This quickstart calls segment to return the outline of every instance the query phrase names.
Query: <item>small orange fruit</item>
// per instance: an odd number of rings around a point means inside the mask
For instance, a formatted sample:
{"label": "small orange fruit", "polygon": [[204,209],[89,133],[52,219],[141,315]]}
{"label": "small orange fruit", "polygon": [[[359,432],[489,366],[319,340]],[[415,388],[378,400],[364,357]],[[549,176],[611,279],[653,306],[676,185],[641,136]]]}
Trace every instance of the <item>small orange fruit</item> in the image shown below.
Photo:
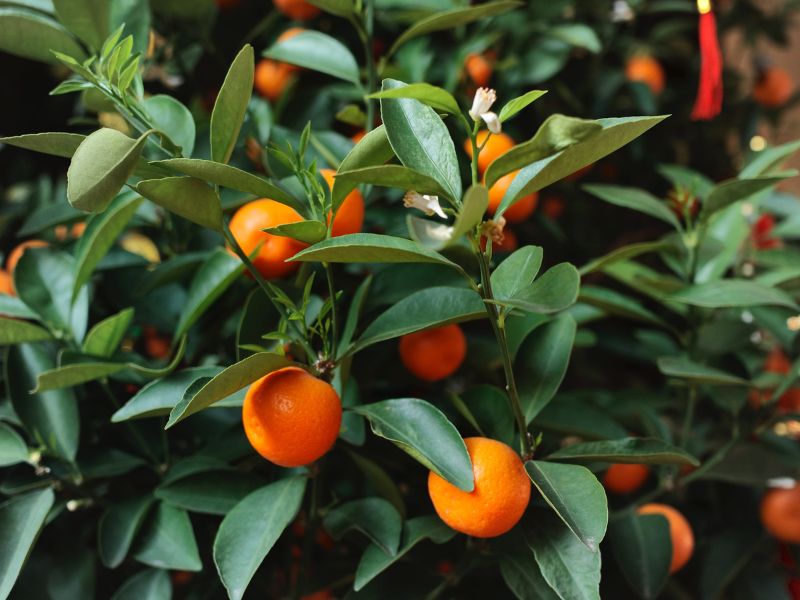
{"label": "small orange fruit", "polygon": [[6,262],[6,270],[13,276],[14,271],[18,262],[26,250],[30,248],[46,247],[50,244],[42,240],[38,239],[33,239],[24,242],[18,245],[9,252]]}
{"label": "small orange fruit", "polygon": [[433,472],[428,475],[428,490],[435,509],[440,518],[453,529],[471,536],[483,538],[496,537],[509,531],[518,523],[528,506],[531,484],[520,457],[507,444],[480,436],[464,439],[473,467],[475,489],[471,493],[461,490]]}
{"label": "small orange fruit", "polygon": [[257,92],[264,97],[272,101],[277,100],[283,93],[292,77],[296,67],[285,63],[264,58],[260,60],[256,66],[254,76],[254,86]]}
{"label": "small orange fruit", "polygon": [[0,294],[4,294],[13,296],[17,294],[15,294],[15,290],[13,284],[13,278],[8,272],[4,270],[0,270]]}
{"label": "small orange fruit", "polygon": [[634,492],[643,486],[650,474],[650,470],[646,465],[638,464],[628,464],[621,463],[617,464],[613,464],[608,468],[603,476],[602,482],[605,488],[610,492],[617,494],[629,494]]}
{"label": "small orange fruit", "polygon": [[791,362],[780,346],[774,346],[765,360],[763,370],[768,373],[783,374],[788,374],[791,369]]}
{"label": "small orange fruit", "polygon": [[786,103],[792,95],[794,86],[792,79],[788,72],[780,67],[770,66],[765,69],[760,73],[753,90],[753,96],[756,102],[767,108],[776,108]]}
{"label": "small orange fruit", "polygon": [[237,210],[230,222],[230,229],[237,242],[248,256],[261,244],[257,254],[252,260],[261,275],[268,279],[281,278],[297,270],[299,264],[285,261],[307,246],[289,237],[277,236],[261,231],[262,229],[303,220],[301,216],[292,208],[271,199],[260,199],[245,204]]}
{"label": "small orange fruit", "polygon": [[761,502],[760,513],[762,524],[769,533],[778,540],[791,544],[800,544],[800,485],[796,484],[790,489],[778,488],[771,489],[764,494]]}
{"label": "small orange fruit", "polygon": [[[528,218],[536,208],[538,199],[538,192],[535,192],[520,199],[504,212],[503,216],[508,223],[518,223]],[[488,213],[494,215],[509,187],[519,171],[519,170],[507,174],[498,179],[495,183],[489,190],[489,196]]]}
{"label": "small orange fruit", "polygon": [[630,58],[627,62],[625,68],[625,74],[628,81],[642,83],[648,86],[654,95],[658,95],[663,92],[665,85],[665,76],[664,71],[659,61],[649,55],[637,55]]}
{"label": "small orange fruit", "polygon": [[399,353],[404,366],[413,374],[419,378],[431,382],[443,379],[454,373],[461,365],[466,355],[467,349],[466,339],[460,327],[454,324],[420,331],[402,336],[399,345]]}
{"label": "small orange fruit", "polygon": [[[504,133],[492,134],[488,141],[479,154],[478,161],[478,169],[482,174],[490,163],[513,147],[515,143],[511,137]],[[478,148],[483,144],[489,134],[488,130],[483,130],[478,133],[477,140]],[[472,159],[472,148],[469,140],[466,140],[464,146],[466,152],[470,159]]]}
{"label": "small orange fruit", "polygon": [[290,18],[302,21],[311,19],[318,15],[320,11],[318,7],[303,0],[273,0],[275,7],[282,13]]}
{"label": "small orange fruit", "polygon": [[466,58],[464,63],[466,71],[472,81],[476,86],[481,87],[486,86],[491,79],[493,70],[491,62],[484,55],[476,53],[470,53]]}
{"label": "small orange fruit", "polygon": [[677,572],[690,560],[694,549],[694,537],[692,529],[685,517],[676,509],[668,505],[656,503],[650,503],[642,506],[638,509],[638,514],[660,514],[668,520],[673,552],[670,567],[670,574]]}
{"label": "small orange fruit", "polygon": [[[363,224],[365,210],[363,196],[357,189],[355,189],[347,195],[337,211],[331,231],[332,236],[338,236],[360,232]],[[328,185],[329,189],[332,189],[335,175],[335,170],[324,168],[319,170]]]}
{"label": "small orange fruit", "polygon": [[245,432],[250,443],[261,456],[278,465],[288,467],[307,465],[317,460],[330,450],[338,437],[342,416],[342,408],[340,398],[332,386],[297,367],[286,367],[270,373],[258,380],[249,387],[244,400],[242,417]]}
{"label": "small orange fruit", "polygon": [[162,360],[168,357],[171,352],[171,343],[169,337],[159,333],[156,328],[150,325],[146,325],[143,329],[144,346],[146,354],[150,357],[157,360]]}

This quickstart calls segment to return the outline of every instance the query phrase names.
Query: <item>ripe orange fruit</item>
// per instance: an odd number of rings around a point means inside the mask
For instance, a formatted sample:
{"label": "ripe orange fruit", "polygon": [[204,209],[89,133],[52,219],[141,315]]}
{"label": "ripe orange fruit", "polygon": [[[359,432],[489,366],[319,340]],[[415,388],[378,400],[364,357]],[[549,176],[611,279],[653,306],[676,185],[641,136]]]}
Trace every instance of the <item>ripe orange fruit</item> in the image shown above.
{"label": "ripe orange fruit", "polygon": [[673,551],[669,574],[677,572],[690,560],[694,549],[694,537],[692,529],[685,517],[676,509],[668,505],[656,503],[651,503],[641,506],[638,510],[638,514],[660,514],[668,520]]}
{"label": "ripe orange fruit", "polygon": [[779,374],[788,374],[791,369],[791,362],[780,346],[775,346],[770,352],[765,360],[763,368],[764,372]]}
{"label": "ripe orange fruit", "polygon": [[257,92],[264,97],[272,101],[277,100],[283,93],[288,84],[291,79],[293,73],[297,68],[291,65],[285,63],[264,58],[259,61],[255,68],[254,79],[254,86]]}
{"label": "ripe orange fruit", "polygon": [[786,489],[780,488],[771,489],[764,494],[761,503],[760,514],[762,523],[767,531],[778,540],[792,544],[800,544],[800,485],[795,483],[794,487]]}
{"label": "ripe orange fruit", "polygon": [[15,290],[13,284],[13,279],[9,272],[4,270],[0,270],[0,294],[4,294],[13,296],[17,294],[15,294]]}
{"label": "ripe orange fruit", "polygon": [[499,536],[511,530],[523,516],[529,501],[531,484],[520,457],[507,444],[487,438],[473,437],[464,440],[473,465],[475,484],[473,492],[464,492],[431,471],[428,480],[428,490],[435,509],[440,518],[453,529],[471,536],[483,538]]}
{"label": "ripe orange fruit", "polygon": [[273,0],[275,6],[281,13],[293,19],[302,21],[313,18],[319,14],[320,9],[304,0]]}
{"label": "ripe orange fruit", "polygon": [[[363,196],[356,188],[347,195],[337,211],[332,228],[332,236],[338,236],[360,232],[363,224],[364,214],[365,210]],[[329,189],[332,189],[334,180],[335,170],[324,168],[319,170],[328,185]]]}
{"label": "ripe orange fruit", "polygon": [[337,439],[342,419],[341,400],[332,386],[297,367],[286,367],[270,373],[258,380],[249,387],[244,400],[242,417],[245,432],[250,443],[261,456],[280,466],[291,467],[306,465],[315,461],[329,451]]}
{"label": "ripe orange fruit", "polygon": [[[478,169],[482,174],[490,163],[513,147],[515,143],[511,137],[504,133],[492,134],[485,146],[480,152],[478,159]],[[487,130],[481,130],[477,136],[477,143],[480,148],[489,133]],[[464,146],[466,152],[470,159],[472,159],[472,148],[469,140],[466,140]]]}
{"label": "ripe orange fruit", "polygon": [[665,85],[665,75],[662,67],[658,60],[649,55],[637,55],[630,58],[627,62],[625,68],[625,74],[628,81],[642,83],[648,86],[654,95],[658,95],[663,92]]}
{"label": "ripe orange fruit", "polygon": [[143,329],[144,346],[146,354],[153,359],[161,360],[169,357],[171,350],[171,342],[169,337],[159,333],[156,328],[150,325],[146,325]]}
{"label": "ripe orange fruit", "polygon": [[628,464],[620,463],[618,464],[613,464],[608,468],[603,477],[602,482],[605,488],[609,491],[616,494],[630,494],[642,487],[648,478],[651,470],[645,465],[637,464]]}
{"label": "ripe orange fruit", "polygon": [[11,250],[8,255],[6,262],[6,271],[13,276],[14,271],[18,262],[26,250],[30,248],[46,247],[50,244],[42,240],[38,239],[33,239],[21,243]]}
{"label": "ripe orange fruit", "polygon": [[792,79],[788,72],[779,67],[771,66],[763,70],[760,74],[755,84],[753,91],[753,96],[756,102],[765,107],[770,108],[775,108],[786,103],[792,95],[794,86]]}
{"label": "ripe orange fruit", "polygon": [[471,53],[466,57],[464,65],[467,73],[474,84],[479,87],[486,86],[491,79],[493,70],[491,62],[484,55],[476,53]]}
{"label": "ripe orange fruit", "polygon": [[301,216],[292,208],[270,199],[260,199],[245,204],[237,210],[230,222],[230,229],[235,239],[248,256],[261,244],[257,254],[252,260],[255,266],[264,278],[271,279],[284,277],[297,269],[299,264],[285,261],[307,246],[291,238],[273,235],[262,231],[262,229],[303,220]]}
{"label": "ripe orange fruit", "polygon": [[454,324],[420,331],[402,336],[399,345],[399,353],[404,366],[413,374],[419,378],[431,382],[443,379],[455,372],[461,365],[466,355],[467,349],[466,339],[460,327]]}
{"label": "ripe orange fruit", "polygon": [[[522,198],[503,213],[503,216],[508,223],[518,223],[528,218],[536,208],[538,199],[538,191]],[[509,187],[519,171],[517,170],[501,177],[489,190],[489,196],[488,213],[494,215]]]}

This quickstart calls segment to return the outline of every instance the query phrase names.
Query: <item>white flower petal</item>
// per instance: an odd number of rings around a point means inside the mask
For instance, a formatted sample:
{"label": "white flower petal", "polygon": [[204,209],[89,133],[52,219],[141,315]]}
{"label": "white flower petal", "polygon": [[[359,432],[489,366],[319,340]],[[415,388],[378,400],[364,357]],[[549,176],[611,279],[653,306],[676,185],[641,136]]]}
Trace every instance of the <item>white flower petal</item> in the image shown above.
{"label": "white flower petal", "polygon": [[486,112],[480,115],[486,124],[490,132],[494,134],[499,134],[501,131],[501,123],[497,115],[493,112]]}
{"label": "white flower petal", "polygon": [[496,100],[496,94],[495,90],[481,87],[476,92],[473,101],[472,107],[469,112],[470,115],[473,120],[478,121],[484,113],[489,111]]}
{"label": "white flower petal", "polygon": [[408,208],[416,208],[429,216],[435,214],[446,219],[447,217],[439,203],[438,196],[432,195],[419,194],[415,191],[408,191],[404,197],[404,206]]}

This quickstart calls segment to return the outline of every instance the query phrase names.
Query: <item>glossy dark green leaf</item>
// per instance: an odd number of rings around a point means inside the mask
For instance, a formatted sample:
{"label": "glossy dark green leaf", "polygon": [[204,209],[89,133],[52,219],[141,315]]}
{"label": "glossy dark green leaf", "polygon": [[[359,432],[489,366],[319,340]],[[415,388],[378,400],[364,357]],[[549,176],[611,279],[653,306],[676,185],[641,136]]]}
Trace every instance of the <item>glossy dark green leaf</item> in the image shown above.
{"label": "glossy dark green leaf", "polygon": [[277,42],[264,53],[265,57],[324,73],[360,86],[359,68],[355,58],[348,48],[335,38],[321,32],[312,30],[305,30],[286,39]]}
{"label": "glossy dark green leaf", "polygon": [[114,594],[110,600],[171,600],[172,596],[172,586],[168,572],[162,569],[146,569],[134,575],[126,580]]}
{"label": "glossy dark green leaf", "polygon": [[542,263],[543,251],[541,247],[528,245],[520,248],[504,259],[491,275],[492,292],[497,299],[505,299],[510,298],[521,292],[531,284],[538,273]]}
{"label": "glossy dark green leaf", "polygon": [[[338,172],[352,171],[372,166],[381,165],[393,157],[394,153],[388,139],[384,125],[380,125],[365,135],[344,158],[339,166]],[[332,193],[332,201],[334,208],[338,208],[348,194],[357,186],[353,183],[346,183],[335,178]]]}
{"label": "glossy dark green leaf", "polygon": [[791,296],[782,290],[747,280],[728,279],[690,286],[670,295],[670,299],[679,302],[696,306],[711,308],[728,307],[742,307],[766,305],[783,306],[797,310],[798,306]]}
{"label": "glossy dark green leaf", "polygon": [[315,244],[325,239],[327,232],[327,226],[319,221],[308,220],[290,223],[264,229],[264,231],[274,235],[288,237],[309,244]]}
{"label": "glossy dark green leaf", "polygon": [[632,298],[611,289],[594,286],[582,286],[578,298],[580,302],[599,308],[611,315],[619,316],[662,326],[666,326],[663,320]]}
{"label": "glossy dark green leaf", "polygon": [[[5,144],[59,157],[71,158],[79,146],[84,140],[87,137],[79,134],[60,132],[48,132],[46,133],[28,134],[16,136],[0,138],[0,143]],[[0,14],[2,14],[2,8],[0,8]]]}
{"label": "glossy dark green leaf", "polygon": [[351,530],[359,531],[385,552],[391,555],[396,555],[400,541],[402,526],[402,520],[400,515],[392,504],[383,498],[363,498],[345,503],[330,510],[324,517],[323,524],[328,533],[335,539],[341,539],[345,533]]}
{"label": "glossy dark green leaf", "polygon": [[43,526],[48,513],[54,502],[53,490],[47,489],[13,497],[0,504],[0,530],[3,534],[0,544],[0,597],[7,598]]}
{"label": "glossy dark green leaf", "polygon": [[[705,538],[702,552],[698,552],[700,561],[698,593],[701,597],[717,599],[722,596],[723,592],[759,550],[763,532],[759,523],[751,522],[738,524],[737,528],[726,528]],[[662,545],[667,545],[664,541],[663,532],[660,539]]]}
{"label": "glossy dark green leaf", "polygon": [[560,600],[560,598],[553,590],[544,579],[531,549],[524,542],[513,547],[498,557],[500,571],[506,584],[518,600]]}
{"label": "glossy dark green leaf", "polygon": [[127,555],[136,534],[139,530],[150,507],[154,503],[151,496],[143,496],[126,499],[107,508],[100,519],[98,526],[98,553],[103,564],[109,568],[115,568],[121,564]]}
{"label": "glossy dark green leaf", "polygon": [[219,198],[216,192],[201,180],[193,177],[167,177],[165,178],[145,180],[138,183],[136,189],[138,193],[159,205],[176,214],[209,229],[220,231],[222,227],[222,210]]}
{"label": "glossy dark green leaf", "polygon": [[579,271],[582,276],[602,269],[609,265],[651,252],[658,252],[673,247],[670,243],[664,240],[660,240],[652,242],[642,242],[619,247],[605,255],[590,261],[581,267]]}
{"label": "glossy dark green leaf", "polygon": [[746,179],[767,175],[780,168],[785,159],[800,150],[800,141],[795,140],[779,145],[769,147],[757,153],[753,153],[752,158],[744,168],[739,172],[739,178]]}
{"label": "glossy dark green leaf", "polygon": [[105,0],[52,0],[59,21],[70,31],[84,41],[94,50],[99,50],[109,33],[109,3]]}
{"label": "glossy dark green leaf", "polygon": [[513,117],[518,113],[529,105],[534,102],[548,92],[545,90],[532,90],[520,96],[509,101],[503,106],[498,115],[499,120],[503,122]]}
{"label": "glossy dark green leaf", "polygon": [[655,464],[669,464],[699,466],[698,460],[682,449],[656,438],[636,438],[630,437],[616,440],[589,442],[580,442],[563,448],[549,455],[547,460],[574,461],[599,461],[615,463]]}
{"label": "glossy dark green leaf", "polygon": [[188,157],[192,154],[195,144],[195,125],[193,116],[187,107],[179,101],[171,96],[163,94],[158,94],[146,98],[143,103],[144,108],[149,115],[155,128],[167,135],[170,141],[181,149],[181,154]]}
{"label": "glossy dark green leaf", "polygon": [[735,202],[747,199],[775,185],[785,179],[797,175],[798,171],[793,170],[774,175],[747,179],[732,179],[718,184],[712,189],[702,206],[699,219],[706,222],[712,215]]}
{"label": "glossy dark green leaf", "polygon": [[13,318],[8,318],[0,316],[0,345],[5,345],[46,340],[52,339],[52,335],[45,329],[37,325]]}
{"label": "glossy dark green leaf", "polygon": [[52,63],[58,62],[51,51],[57,51],[80,60],[85,58],[84,51],[76,39],[54,19],[48,17],[40,12],[12,6],[0,8],[0,50],[25,58]]}
{"label": "glossy dark green leaf", "polygon": [[106,358],[112,356],[119,346],[132,321],[134,314],[133,308],[128,308],[101,321],[90,329],[84,340],[82,348],[85,354]]}
{"label": "glossy dark green leaf", "polygon": [[680,165],[672,164],[664,164],[657,168],[659,174],[666,178],[676,187],[680,187],[695,195],[702,200],[706,198],[708,194],[714,186],[714,182],[702,174],[689,168]]}
{"label": "glossy dark green leaf", "polygon": [[446,195],[438,181],[429,176],[400,165],[379,165],[350,171],[339,171],[336,175],[336,181],[340,180],[351,188],[359,184],[371,184],[386,187],[393,187],[407,191],[412,190],[422,194]]}
{"label": "glossy dark green leaf", "polygon": [[347,449],[347,453],[375,491],[389,501],[397,510],[401,516],[405,516],[406,512],[405,504],[401,493],[397,485],[393,479],[385,470],[372,460]]}
{"label": "glossy dark green leaf", "polygon": [[592,472],[582,466],[530,460],[525,463],[525,468],[533,483],[542,496],[574,534],[593,552],[597,552],[601,541],[605,535],[608,522],[608,513],[607,500],[603,487]]}
{"label": "glossy dark green leaf", "polygon": [[264,481],[259,477],[233,470],[211,470],[182,477],[159,486],[155,491],[156,497],[173,505],[194,512],[218,515],[225,515],[247,495],[263,485]]}
{"label": "glossy dark green leaf", "polygon": [[231,600],[241,600],[252,577],[283,531],[298,513],[306,484],[306,478],[301,475],[284,479],[258,489],[247,496],[232,509],[223,520],[216,535],[213,551],[215,566]]}
{"label": "glossy dark green leaf", "polygon": [[215,103],[211,118],[210,129],[211,159],[217,162],[224,163],[228,162],[235,146],[247,109],[253,88],[254,70],[254,54],[252,46],[248,45],[244,46],[231,64]]}
{"label": "glossy dark green leaf", "polygon": [[354,590],[358,591],[410,551],[417,544],[426,539],[430,539],[437,544],[445,543],[454,537],[455,532],[434,516],[426,516],[411,519],[405,522],[398,551],[395,555],[389,555],[377,545],[371,544],[364,552],[358,565],[355,576]]}
{"label": "glossy dark green leaf", "polygon": [[628,512],[615,519],[609,527],[609,539],[611,551],[623,575],[630,585],[641,598],[648,600],[657,598],[667,581],[672,555],[672,547],[667,519],[660,515],[640,515],[633,512]]}
{"label": "glossy dark green leaf", "polygon": [[683,229],[676,215],[669,207],[666,202],[661,200],[644,190],[637,188],[605,184],[583,185],[584,190],[609,203],[637,211],[659,219],[669,224],[677,230]]}
{"label": "glossy dark green leaf", "polygon": [[135,560],[156,568],[193,571],[201,571],[202,565],[195,537],[189,516],[185,510],[173,506],[165,502],[161,502],[150,516],[149,522],[143,527],[141,536],[134,553]]}
{"label": "glossy dark green leaf", "polygon": [[[430,177],[438,182],[451,200],[456,201],[461,198],[461,179],[454,144],[446,126],[434,109],[414,99],[389,99],[385,98],[380,100],[382,118],[391,147],[404,166]],[[406,86],[403,82],[387,78],[383,83],[382,91],[387,91]]]}
{"label": "glossy dark green leaf", "polygon": [[83,383],[106,377],[125,369],[126,365],[122,363],[104,362],[82,362],[63,366],[44,371],[38,374],[36,384],[33,393],[70,387]]}
{"label": "glossy dark green leaf", "polygon": [[537,428],[553,431],[567,435],[574,435],[588,439],[616,439],[628,436],[627,430],[618,423],[605,410],[601,410],[585,402],[564,401],[560,399],[548,404],[536,417],[533,422]]}
{"label": "glossy dark green leaf", "polygon": [[208,407],[247,386],[270,372],[292,364],[286,357],[280,355],[262,352],[250,356],[239,362],[229,366],[204,385],[193,395],[185,395],[175,406],[172,410],[167,424],[167,428],[195,413]]}
{"label": "glossy dark green leaf", "polygon": [[682,379],[687,379],[699,383],[703,383],[719,385],[740,385],[749,386],[749,382],[737,376],[728,373],[719,369],[696,363],[686,358],[680,357],[660,357],[657,362],[660,371],[665,375]]}
{"label": "glossy dark green leaf", "polygon": [[515,443],[514,439],[515,433],[514,418],[510,410],[504,410],[508,405],[508,398],[505,392],[497,387],[485,384],[470,388],[461,395],[464,403],[469,410],[485,436],[494,439],[501,441],[513,447]]}
{"label": "glossy dark green leaf", "polygon": [[547,271],[532,284],[525,287],[512,297],[503,299],[498,303],[526,311],[547,314],[561,311],[574,304],[577,298],[580,284],[580,276],[576,268],[571,263],[560,263]]}
{"label": "glossy dark green leaf", "polygon": [[48,453],[70,462],[74,461],[78,446],[80,425],[77,402],[72,390],[68,389],[50,391],[34,394],[30,392],[36,385],[36,375],[54,366],[54,360],[40,344],[20,344],[8,348],[5,363],[5,377],[9,396],[16,412],[30,438],[45,448]]}
{"label": "glossy dark green leaf", "polygon": [[656,301],[676,314],[685,315],[688,311],[688,307],[684,304],[670,299],[670,293],[679,291],[683,286],[683,282],[674,277],[660,273],[651,268],[634,261],[624,260],[608,264],[603,267],[603,272],[632,289]]}
{"label": "glossy dark green leaf", "polygon": [[373,433],[391,441],[427,468],[433,471],[457,487],[468,492],[474,490],[474,478],[470,458],[463,440],[457,429],[440,410],[426,401],[414,398],[401,398],[382,401],[352,408],[351,410],[363,416],[369,420]]}
{"label": "glossy dark green leaf", "polygon": [[12,427],[0,422],[0,466],[7,466],[28,461],[28,449],[26,443],[22,438]]}
{"label": "glossy dark green leaf", "polygon": [[451,93],[439,87],[424,83],[413,83],[406,86],[385,90],[373,94],[368,97],[381,99],[386,98],[409,98],[417,100],[429,106],[440,113],[447,113],[455,115],[461,115],[461,109],[456,100]]}

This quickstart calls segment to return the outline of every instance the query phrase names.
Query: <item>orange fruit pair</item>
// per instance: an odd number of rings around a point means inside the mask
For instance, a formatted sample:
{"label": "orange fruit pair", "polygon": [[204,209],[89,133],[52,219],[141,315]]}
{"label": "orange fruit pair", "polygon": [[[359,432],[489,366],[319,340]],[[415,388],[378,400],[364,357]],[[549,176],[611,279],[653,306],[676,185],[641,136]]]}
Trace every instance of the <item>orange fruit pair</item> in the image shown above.
{"label": "orange fruit pair", "polygon": [[638,510],[638,514],[658,514],[666,518],[668,522],[673,554],[672,555],[669,573],[673,574],[685,566],[692,556],[694,549],[694,536],[691,526],[682,513],[671,506],[657,503],[651,503],[641,506]]}
{"label": "orange fruit pair", "polygon": [[792,95],[794,90],[794,84],[791,77],[787,71],[779,67],[771,66],[762,70],[758,77],[753,90],[753,98],[759,104],[767,108],[776,108],[786,103]]}
{"label": "orange fruit pair", "polygon": [[530,499],[531,483],[520,457],[507,444],[480,436],[464,439],[473,466],[474,489],[471,493],[463,491],[433,472],[429,473],[428,484],[429,496],[438,515],[445,523],[455,530],[475,537],[486,538],[499,536],[511,530],[524,514]]}
{"label": "orange fruit pair", "polygon": [[320,9],[314,5],[304,0],[273,0],[276,9],[288,17],[296,20],[303,21],[311,19],[315,17],[320,13]]}
{"label": "orange fruit pair", "polygon": [[791,544],[800,544],[800,485],[796,484],[790,488],[774,488],[765,493],[761,502],[760,515],[763,526],[772,536],[781,541]]}
{"label": "orange fruit pair", "polygon": [[[527,219],[535,211],[538,201],[538,191],[523,197],[516,202],[509,208],[504,211],[503,216],[508,223],[518,223]],[[517,170],[500,177],[489,190],[489,197],[488,212],[492,215],[494,215],[507,191],[519,171]]]}
{"label": "orange fruit pair", "polygon": [[298,367],[286,367],[270,373],[258,380],[249,387],[244,400],[242,415],[244,429],[249,442],[258,453],[271,462],[284,467],[295,467],[312,463],[329,451],[338,437],[342,416],[341,400],[331,385],[315,377]]}
{"label": "orange fruit pair", "polygon": [[86,228],[86,222],[81,221],[75,223],[70,227],[66,225],[59,225],[54,228],[54,235],[58,241],[65,241],[68,239],[76,239],[82,236]]}
{"label": "orange fruit pair", "polygon": [[629,464],[619,463],[617,464],[612,464],[606,471],[602,479],[603,486],[610,492],[617,494],[629,494],[634,492],[641,488],[649,477],[650,470],[646,465],[638,464]]}
{"label": "orange fruit pair", "polygon": [[627,80],[633,82],[638,82],[647,85],[655,96],[662,94],[665,87],[665,76],[664,71],[659,61],[652,56],[648,55],[635,55],[628,60],[625,66],[625,75]]}
{"label": "orange fruit pair", "polygon": [[444,326],[420,331],[402,336],[399,345],[399,351],[402,363],[413,374],[423,380],[432,382],[441,380],[453,374],[463,362],[467,352],[466,338],[458,325],[451,324]]}
{"label": "orange fruit pair", "polygon": [[[515,144],[514,140],[506,133],[492,134],[487,142],[486,139],[489,134],[488,130],[481,130],[478,134],[476,139],[479,149],[485,140],[486,144],[480,151],[478,157],[478,169],[481,174],[484,172],[491,162],[512,148]],[[471,160],[473,155],[471,144],[467,139],[464,144],[465,151]]]}

